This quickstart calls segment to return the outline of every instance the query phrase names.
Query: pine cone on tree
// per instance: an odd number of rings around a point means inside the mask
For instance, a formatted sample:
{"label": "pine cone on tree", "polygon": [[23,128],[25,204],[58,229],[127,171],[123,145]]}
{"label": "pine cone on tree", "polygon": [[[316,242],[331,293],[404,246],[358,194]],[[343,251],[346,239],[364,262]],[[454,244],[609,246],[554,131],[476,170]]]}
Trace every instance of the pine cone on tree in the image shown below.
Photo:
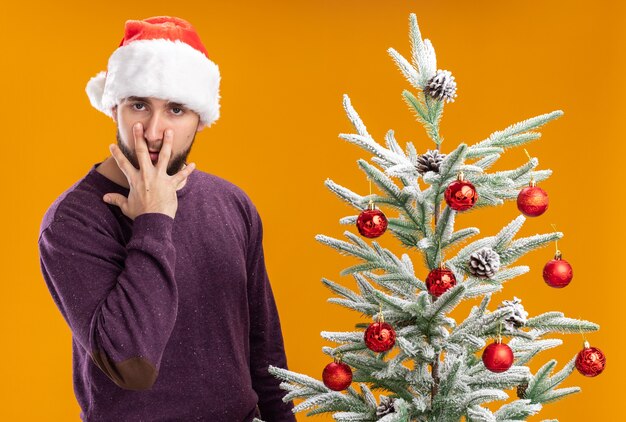
{"label": "pine cone on tree", "polygon": [[473,276],[481,278],[489,278],[493,277],[500,267],[500,257],[494,250],[488,247],[484,247],[475,252],[470,255],[469,270]]}
{"label": "pine cone on tree", "polygon": [[438,100],[444,100],[448,102],[454,102],[454,98],[457,96],[456,91],[456,83],[450,71],[444,70],[437,70],[436,74],[430,78],[426,85],[423,89],[424,93]]}
{"label": "pine cone on tree", "polygon": [[507,330],[512,331],[520,328],[526,324],[528,313],[521,304],[521,299],[514,297],[514,301],[510,301],[504,300],[498,309],[507,307],[511,309],[512,313],[510,317],[506,318],[503,322]]}
{"label": "pine cone on tree", "polygon": [[416,166],[419,174],[423,175],[429,171],[432,171],[438,174],[441,163],[447,154],[442,154],[437,150],[428,150],[425,154],[419,155],[417,159],[417,164]]}
{"label": "pine cone on tree", "polygon": [[526,390],[528,387],[528,383],[523,383],[517,386],[517,394],[518,398],[523,399],[527,398],[526,397]]}
{"label": "pine cone on tree", "polygon": [[377,417],[381,417],[394,412],[395,411],[394,407],[394,403],[395,399],[390,397],[387,397],[381,394],[380,399],[380,404],[377,408],[376,411],[376,415]]}

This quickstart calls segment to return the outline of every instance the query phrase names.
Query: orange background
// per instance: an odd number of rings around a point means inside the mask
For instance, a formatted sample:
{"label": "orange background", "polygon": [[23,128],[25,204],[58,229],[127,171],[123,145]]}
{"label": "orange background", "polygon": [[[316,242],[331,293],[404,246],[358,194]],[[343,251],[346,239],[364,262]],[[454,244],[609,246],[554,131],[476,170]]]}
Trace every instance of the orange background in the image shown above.
{"label": "orange background", "polygon": [[[530,253],[518,263],[532,267],[530,273],[508,282],[491,300],[491,311],[503,300],[519,296],[531,316],[553,309],[601,324],[601,330],[586,337],[607,354],[607,370],[597,378],[585,378],[575,371],[562,386],[582,386],[582,392],[546,406],[531,422],[555,417],[562,421],[619,420],[617,407],[624,376],[619,310],[624,308],[625,289],[621,265],[624,249],[623,198],[619,196],[624,152],[623,134],[626,15],[622,2],[560,1],[466,1],[218,2],[112,1],[91,5],[85,2],[13,2],[2,7],[3,75],[1,79],[3,150],[2,260],[4,271],[0,296],[1,354],[0,420],[15,421],[78,421],[79,410],[71,385],[71,334],[50,296],[39,270],[37,235],[42,215],[53,200],[108,154],[107,145],[115,140],[115,123],[91,107],[83,89],[89,78],[105,68],[108,57],[119,44],[125,19],[174,14],[192,21],[222,73],[222,118],[212,127],[199,133],[191,157],[199,169],[224,177],[242,187],[253,198],[264,220],[266,261],[281,316],[290,369],[319,378],[329,359],[322,353],[320,331],[351,330],[355,323],[366,321],[356,313],[325,302],[332,294],[320,282],[322,276],[355,288],[354,280],[337,274],[356,261],[314,241],[318,232],[343,239],[343,231],[356,229],[338,224],[339,218],[356,213],[323,186],[326,177],[363,195],[369,184],[354,162],[372,155],[338,138],[339,133],[353,132],[340,100],[346,92],[373,136],[382,143],[384,133],[392,128],[401,144],[410,139],[420,151],[434,147],[400,97],[408,85],[385,50],[390,46],[409,57],[408,15],[415,11],[423,36],[434,42],[439,68],[451,70],[458,84],[458,100],[446,106],[441,126],[444,153],[461,142],[472,143],[525,118],[562,108],[564,116],[542,128],[543,138],[525,147],[555,174],[541,186],[550,193],[550,210],[542,217],[527,221],[520,235],[548,232],[553,222],[566,235],[558,245],[575,269],[575,280],[565,289],[550,289],[541,279],[541,268],[554,252],[553,246]],[[478,226],[483,235],[492,235],[519,214],[513,202],[500,207],[480,210],[457,218],[457,227]],[[560,335],[566,343],[531,360],[532,372],[552,357],[558,359],[557,371],[582,347],[581,335]],[[522,148],[505,153],[495,169],[514,168],[526,160]],[[378,240],[398,255],[405,251],[390,234]],[[459,322],[477,299],[464,303],[455,315]],[[425,279],[425,271],[417,266],[417,277]],[[421,258],[410,252],[417,265]]]}

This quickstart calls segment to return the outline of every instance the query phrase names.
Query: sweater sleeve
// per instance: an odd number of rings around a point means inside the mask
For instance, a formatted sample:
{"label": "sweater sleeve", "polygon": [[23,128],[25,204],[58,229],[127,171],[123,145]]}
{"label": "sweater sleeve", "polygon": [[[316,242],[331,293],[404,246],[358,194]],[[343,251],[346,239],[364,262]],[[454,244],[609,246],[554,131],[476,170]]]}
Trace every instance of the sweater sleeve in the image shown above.
{"label": "sweater sleeve", "polygon": [[177,315],[178,293],[174,275],[176,252],[172,239],[173,218],[163,213],[145,213],[134,218],[131,239],[124,245],[98,227],[91,227],[73,217],[62,217],[52,222],[41,234],[39,241],[40,263],[44,279],[55,302],[69,326],[74,338],[90,355],[96,366],[119,387],[130,390],[149,390],[156,380],[163,352],[173,329]]}
{"label": "sweater sleeve", "polygon": [[251,231],[248,248],[247,266],[248,272],[248,290],[250,321],[250,360],[251,374],[253,387],[259,397],[258,405],[261,413],[261,419],[267,422],[295,422],[296,418],[292,411],[294,402],[283,403],[282,399],[287,392],[279,388],[280,380],[268,373],[268,365],[272,365],[283,368],[288,369],[279,316],[266,270],[262,243],[263,233],[262,223],[256,208],[252,206]]}

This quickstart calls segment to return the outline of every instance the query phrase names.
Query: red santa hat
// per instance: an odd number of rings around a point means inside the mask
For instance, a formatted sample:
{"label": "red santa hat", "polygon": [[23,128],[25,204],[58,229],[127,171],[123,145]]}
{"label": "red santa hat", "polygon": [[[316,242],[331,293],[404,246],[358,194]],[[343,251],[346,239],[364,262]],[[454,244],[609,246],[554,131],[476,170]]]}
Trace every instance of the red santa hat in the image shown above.
{"label": "red santa hat", "polygon": [[201,122],[209,126],[219,118],[219,93],[220,73],[217,65],[209,59],[207,52],[198,35],[190,23],[180,18],[165,16],[159,16],[140,20],[128,20],[125,24],[125,34],[119,46],[108,59],[107,71],[102,71],[90,79],[86,87],[86,92],[92,105],[98,110],[112,118],[112,108],[128,96],[154,97],[180,103],[188,107],[199,114]]}

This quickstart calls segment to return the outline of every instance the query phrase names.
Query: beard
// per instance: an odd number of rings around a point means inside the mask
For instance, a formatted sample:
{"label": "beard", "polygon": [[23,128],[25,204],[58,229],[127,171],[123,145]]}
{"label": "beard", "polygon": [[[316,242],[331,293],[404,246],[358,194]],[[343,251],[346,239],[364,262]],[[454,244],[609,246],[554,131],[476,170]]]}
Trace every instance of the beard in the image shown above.
{"label": "beard", "polygon": [[[171,156],[166,171],[168,175],[172,176],[180,171],[186,163],[188,155],[190,154],[195,138],[197,132],[195,132],[191,143],[187,149],[178,154]],[[135,168],[139,170],[140,167],[136,153],[134,150],[130,150],[121,139],[119,130],[119,126],[116,133],[117,145],[124,155]]]}

